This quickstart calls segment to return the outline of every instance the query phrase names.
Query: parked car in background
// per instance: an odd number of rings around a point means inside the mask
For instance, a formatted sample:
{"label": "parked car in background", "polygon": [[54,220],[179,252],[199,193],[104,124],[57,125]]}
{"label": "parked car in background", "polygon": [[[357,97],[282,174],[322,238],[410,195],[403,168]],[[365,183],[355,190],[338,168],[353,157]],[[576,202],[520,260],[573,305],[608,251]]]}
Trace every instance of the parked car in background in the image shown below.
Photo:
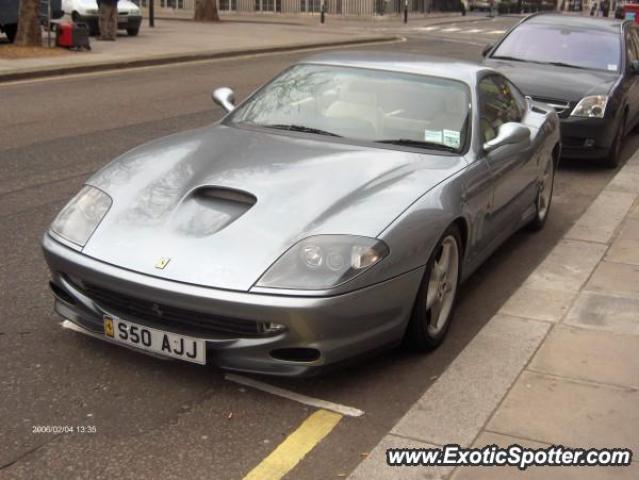
{"label": "parked car in background", "polygon": [[484,64],[503,72],[527,95],[538,101],[553,106],[561,119],[562,153],[566,157],[603,159],[606,165],[614,168],[618,163],[622,142],[625,134],[636,128],[639,122],[639,38],[634,22],[610,19],[552,14],[531,15],[509,31],[500,41],[484,50]]}
{"label": "parked car in background", "polygon": [[[19,7],[20,0],[0,0],[0,32],[4,33],[8,38],[9,42],[13,44],[17,31]],[[61,4],[61,0],[51,0],[50,9],[51,7],[51,19],[57,19],[62,17],[64,13]],[[40,1],[40,19],[42,24],[46,26],[48,19],[49,1]]]}
{"label": "parked car in background", "polygon": [[229,114],[214,125],[160,139],[131,150],[96,173],[58,215],[42,242],[50,270],[56,311],[76,330],[123,346],[200,364],[211,363],[228,369],[292,376],[312,373],[359,355],[405,342],[423,351],[438,347],[449,328],[459,284],[519,228],[542,229],[550,209],[556,165],[560,150],[559,121],[553,109],[527,100],[507,78],[490,68],[454,60],[401,54],[343,52],[312,57],[291,66],[237,107],[231,89],[216,89],[213,97]]}
{"label": "parked car in background", "polygon": [[471,11],[489,11],[492,3],[499,14],[517,13],[515,14],[554,10],[557,8],[554,2],[546,0],[469,0],[469,7]]}
{"label": "parked car in background", "polygon": [[[62,0],[62,7],[65,13],[71,16],[72,20],[78,23],[84,23],[88,25],[91,35],[95,35],[99,33],[98,18],[98,6],[96,0]],[[133,36],[138,35],[142,19],[140,8],[135,4],[128,0],[118,0],[118,29],[127,31],[128,35]]]}
{"label": "parked car in background", "polygon": [[[469,0],[469,9],[471,12],[474,11],[489,11],[491,6],[491,0]],[[493,0],[496,2],[497,4],[497,0]]]}

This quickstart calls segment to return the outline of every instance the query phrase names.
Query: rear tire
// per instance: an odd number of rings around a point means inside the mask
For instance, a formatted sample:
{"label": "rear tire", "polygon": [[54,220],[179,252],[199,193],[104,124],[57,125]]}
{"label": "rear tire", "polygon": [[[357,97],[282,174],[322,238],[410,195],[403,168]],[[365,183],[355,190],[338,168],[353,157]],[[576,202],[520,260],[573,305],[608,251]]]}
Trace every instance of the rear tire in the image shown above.
{"label": "rear tire", "polygon": [[424,352],[432,350],[441,344],[448,330],[454,311],[461,274],[462,246],[460,231],[456,225],[451,225],[442,236],[428,261],[425,273],[413,309],[412,315],[405,334],[405,343],[415,350]]}

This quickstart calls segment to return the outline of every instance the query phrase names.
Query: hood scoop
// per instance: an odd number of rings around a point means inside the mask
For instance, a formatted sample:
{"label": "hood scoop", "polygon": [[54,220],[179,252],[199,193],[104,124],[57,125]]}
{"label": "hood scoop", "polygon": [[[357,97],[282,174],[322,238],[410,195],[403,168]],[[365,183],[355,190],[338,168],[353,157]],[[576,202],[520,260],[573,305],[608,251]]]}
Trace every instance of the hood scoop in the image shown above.
{"label": "hood scoop", "polygon": [[203,237],[212,235],[222,230],[246,213],[258,201],[255,196],[247,192],[231,188],[216,186],[202,186],[194,189],[187,195],[175,212],[170,223],[173,230],[180,234],[195,237]]}

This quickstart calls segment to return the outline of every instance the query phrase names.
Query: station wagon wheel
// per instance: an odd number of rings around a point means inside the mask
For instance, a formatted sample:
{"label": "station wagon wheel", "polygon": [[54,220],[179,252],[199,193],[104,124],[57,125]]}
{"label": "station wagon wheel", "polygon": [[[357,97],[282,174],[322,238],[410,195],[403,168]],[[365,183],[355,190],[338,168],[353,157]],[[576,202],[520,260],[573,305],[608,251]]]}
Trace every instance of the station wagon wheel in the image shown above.
{"label": "station wagon wheel", "polygon": [[406,332],[406,341],[415,348],[422,351],[431,350],[439,345],[447,332],[453,312],[460,278],[461,246],[459,229],[455,226],[451,226],[444,234],[432,254],[430,259],[413,309],[413,313]]}
{"label": "station wagon wheel", "polygon": [[626,121],[626,116],[624,115],[615,133],[615,137],[611,146],[608,154],[604,160],[604,165],[609,168],[616,168],[619,164],[621,153],[621,149],[623,141]]}

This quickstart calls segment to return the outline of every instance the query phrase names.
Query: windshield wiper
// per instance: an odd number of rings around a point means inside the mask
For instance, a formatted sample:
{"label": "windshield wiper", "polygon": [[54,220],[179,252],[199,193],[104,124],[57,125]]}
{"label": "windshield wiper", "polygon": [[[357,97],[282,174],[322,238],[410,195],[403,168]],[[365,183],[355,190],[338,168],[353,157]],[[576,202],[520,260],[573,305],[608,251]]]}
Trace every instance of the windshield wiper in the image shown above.
{"label": "windshield wiper", "polygon": [[562,62],[546,62],[538,60],[526,59],[508,56],[492,56],[491,59],[506,60],[537,64],[544,65],[548,65],[564,67],[579,69],[588,69],[587,67],[577,66],[579,65],[574,65]]}
{"label": "windshield wiper", "polygon": [[578,66],[579,65],[574,65],[562,62],[538,62],[544,64],[556,66],[572,68],[579,69],[587,69],[586,67]]}
{"label": "windshield wiper", "polygon": [[328,131],[301,125],[289,124],[266,124],[259,126],[269,128],[309,133],[324,135],[338,137],[342,136]]}
{"label": "windshield wiper", "polygon": [[375,143],[391,144],[396,145],[406,146],[429,149],[438,150],[448,151],[457,153],[458,149],[450,146],[433,142],[422,141],[418,140],[407,139],[403,139],[398,139],[376,140]]}
{"label": "windshield wiper", "polygon": [[522,62],[530,62],[530,60],[528,60],[516,57],[508,56],[492,56],[491,59],[506,60]]}

